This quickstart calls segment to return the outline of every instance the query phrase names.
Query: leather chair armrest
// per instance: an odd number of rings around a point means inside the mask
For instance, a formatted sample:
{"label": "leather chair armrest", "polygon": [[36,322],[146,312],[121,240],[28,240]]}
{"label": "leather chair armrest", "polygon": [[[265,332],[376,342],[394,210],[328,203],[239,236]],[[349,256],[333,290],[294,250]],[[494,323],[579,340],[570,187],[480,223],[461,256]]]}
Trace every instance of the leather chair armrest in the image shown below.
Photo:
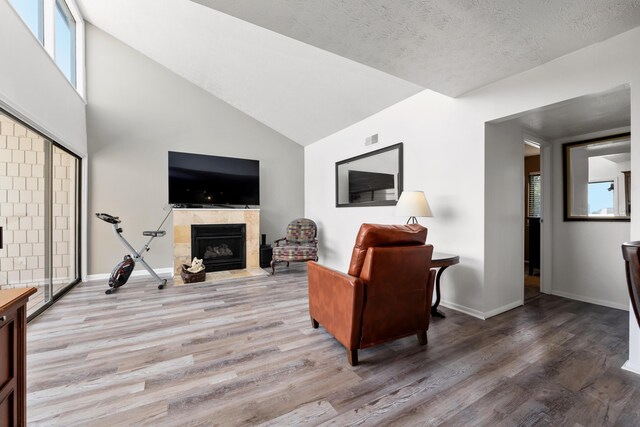
{"label": "leather chair armrest", "polygon": [[361,337],[362,319],[365,286],[360,278],[354,277],[323,266],[311,261],[308,266],[309,309],[311,318],[318,322],[349,350],[358,349]]}

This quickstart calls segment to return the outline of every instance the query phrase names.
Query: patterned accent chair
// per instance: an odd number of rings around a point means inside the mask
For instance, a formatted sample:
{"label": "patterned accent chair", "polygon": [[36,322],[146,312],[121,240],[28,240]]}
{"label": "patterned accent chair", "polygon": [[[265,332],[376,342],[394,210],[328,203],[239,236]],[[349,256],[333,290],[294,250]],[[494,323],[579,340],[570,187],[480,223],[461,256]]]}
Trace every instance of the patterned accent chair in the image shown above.
{"label": "patterned accent chair", "polygon": [[314,221],[304,218],[300,218],[292,221],[288,224],[286,237],[279,239],[274,242],[272,259],[271,263],[272,275],[275,274],[275,264],[282,262],[286,262],[288,268],[289,262],[312,261],[318,261],[318,256],[317,227]]}

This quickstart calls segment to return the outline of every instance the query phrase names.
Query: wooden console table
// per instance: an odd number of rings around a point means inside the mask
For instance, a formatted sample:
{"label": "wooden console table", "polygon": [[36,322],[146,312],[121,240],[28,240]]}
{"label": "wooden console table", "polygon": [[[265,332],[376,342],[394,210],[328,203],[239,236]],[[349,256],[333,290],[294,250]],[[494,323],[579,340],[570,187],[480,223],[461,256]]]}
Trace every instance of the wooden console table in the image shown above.
{"label": "wooden console table", "polygon": [[0,425],[15,426],[26,426],[26,304],[30,295],[36,292],[36,288],[21,288],[15,289],[0,290]]}
{"label": "wooden console table", "polygon": [[436,276],[436,292],[437,298],[431,309],[431,316],[438,317],[444,318],[445,314],[438,310],[441,298],[440,280],[442,274],[446,268],[459,263],[459,256],[450,254],[440,253],[434,252],[432,256],[431,268],[437,268],[439,269]]}

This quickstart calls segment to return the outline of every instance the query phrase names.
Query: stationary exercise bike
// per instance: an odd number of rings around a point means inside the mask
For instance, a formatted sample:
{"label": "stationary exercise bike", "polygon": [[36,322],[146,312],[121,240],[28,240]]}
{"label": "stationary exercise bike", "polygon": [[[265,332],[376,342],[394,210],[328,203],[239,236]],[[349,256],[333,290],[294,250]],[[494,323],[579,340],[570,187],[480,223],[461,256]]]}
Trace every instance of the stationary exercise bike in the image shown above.
{"label": "stationary exercise bike", "polygon": [[105,213],[95,213],[96,217],[112,225],[113,230],[116,236],[129,251],[131,255],[127,254],[121,262],[116,265],[111,274],[109,280],[109,288],[104,293],[111,294],[126,283],[135,267],[136,262],[140,262],[158,284],[158,289],[163,289],[167,281],[166,279],[161,279],[143,258],[143,254],[150,250],[151,242],[157,237],[164,237],[167,231],[161,230],[163,225],[171,213],[171,208],[156,231],[144,231],[142,235],[150,238],[139,251],[136,251],[126,239],[122,235],[123,230],[118,226],[122,221],[118,218]]}

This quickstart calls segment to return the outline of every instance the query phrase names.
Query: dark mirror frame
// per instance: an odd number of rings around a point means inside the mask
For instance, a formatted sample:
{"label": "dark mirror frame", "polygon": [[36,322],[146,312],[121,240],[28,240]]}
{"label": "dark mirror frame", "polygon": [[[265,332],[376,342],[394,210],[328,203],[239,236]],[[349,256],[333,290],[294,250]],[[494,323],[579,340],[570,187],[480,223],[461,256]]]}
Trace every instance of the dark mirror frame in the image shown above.
{"label": "dark mirror frame", "polygon": [[399,197],[403,190],[403,142],[376,150],[357,156],[340,161],[335,163],[335,189],[336,207],[360,207],[383,206],[395,206],[398,200],[378,201],[355,203],[339,203],[339,193],[338,170],[339,166],[343,164],[348,163],[370,157],[386,152],[394,150],[398,150],[398,186],[397,193]]}
{"label": "dark mirror frame", "polygon": [[569,194],[570,190],[569,186],[570,182],[569,172],[569,167],[568,163],[570,158],[569,151],[572,147],[595,144],[619,138],[629,137],[631,134],[627,132],[603,137],[562,144],[563,179],[563,214],[565,222],[576,221],[610,222],[630,222],[630,216],[622,217],[596,217],[572,216],[570,211]]}

